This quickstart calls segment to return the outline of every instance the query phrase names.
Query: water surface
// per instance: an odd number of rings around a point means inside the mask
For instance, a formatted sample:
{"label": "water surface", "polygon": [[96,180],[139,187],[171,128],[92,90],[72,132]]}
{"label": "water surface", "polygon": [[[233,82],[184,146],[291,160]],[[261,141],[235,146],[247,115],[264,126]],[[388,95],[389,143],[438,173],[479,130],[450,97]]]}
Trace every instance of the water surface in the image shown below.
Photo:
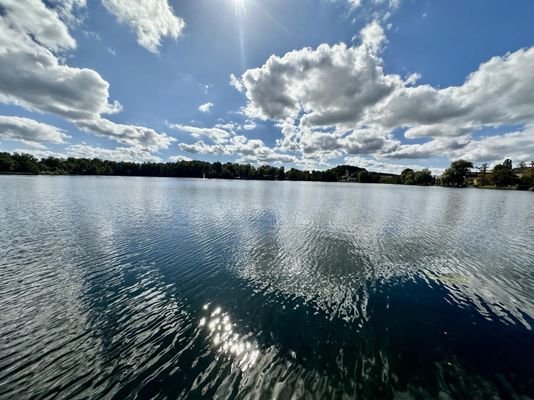
{"label": "water surface", "polygon": [[0,176],[0,399],[113,398],[240,398],[244,399],[411,398],[533,398],[534,390],[534,194],[515,192],[354,184],[103,177],[50,177]]}

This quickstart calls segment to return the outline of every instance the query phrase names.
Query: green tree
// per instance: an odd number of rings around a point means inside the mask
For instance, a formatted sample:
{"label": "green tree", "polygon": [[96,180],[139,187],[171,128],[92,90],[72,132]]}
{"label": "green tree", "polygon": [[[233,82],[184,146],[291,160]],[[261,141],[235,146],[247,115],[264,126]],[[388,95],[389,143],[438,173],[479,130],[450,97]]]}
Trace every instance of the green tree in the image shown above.
{"label": "green tree", "polygon": [[416,185],[431,185],[434,183],[434,179],[431,174],[430,170],[425,168],[424,170],[418,171],[414,173],[414,181]]}
{"label": "green tree", "polygon": [[415,174],[413,170],[409,168],[405,168],[401,173],[400,178],[401,183],[407,185],[414,185],[415,183]]}
{"label": "green tree", "polygon": [[467,177],[470,171],[473,166],[472,162],[467,161],[463,160],[456,160],[451,163],[450,167],[446,169],[442,177],[442,183],[447,186],[451,186],[462,187],[466,185]]}
{"label": "green tree", "polygon": [[283,166],[278,169],[278,170],[276,178],[278,180],[285,180],[285,168]]}
{"label": "green tree", "polygon": [[514,183],[514,179],[511,167],[510,168],[511,162],[506,164],[506,159],[505,163],[496,165],[493,169],[491,175],[492,180],[495,185],[499,187],[508,186]]}
{"label": "green tree", "polygon": [[4,153],[0,153],[0,172],[12,172],[14,171],[16,167],[16,163],[13,159],[11,155],[9,153],[3,152]]}
{"label": "green tree", "polygon": [[363,170],[358,173],[358,182],[362,183],[366,183],[371,182],[370,175],[368,171],[367,170]]}
{"label": "green tree", "polygon": [[487,163],[483,163],[478,169],[480,170],[480,184],[481,186],[485,186],[487,183],[487,171],[488,165]]}
{"label": "green tree", "polygon": [[28,154],[24,154],[14,153],[12,157],[16,164],[16,172],[19,172],[33,174],[38,174],[40,170],[39,168],[38,159],[32,155]]}

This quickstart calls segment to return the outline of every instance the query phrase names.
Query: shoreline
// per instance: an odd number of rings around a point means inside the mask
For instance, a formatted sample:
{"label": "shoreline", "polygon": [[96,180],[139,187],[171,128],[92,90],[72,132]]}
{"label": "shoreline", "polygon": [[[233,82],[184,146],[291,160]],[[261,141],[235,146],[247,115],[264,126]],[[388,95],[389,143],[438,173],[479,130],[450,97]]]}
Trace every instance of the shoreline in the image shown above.
{"label": "shoreline", "polygon": [[325,181],[319,180],[281,179],[271,179],[243,178],[235,177],[227,178],[221,177],[211,178],[207,178],[192,176],[167,176],[112,174],[67,174],[45,173],[8,172],[0,172],[0,176],[34,176],[57,177],[110,177],[133,178],[156,178],[181,179],[218,180],[231,181],[235,180],[242,181],[259,181],[282,182],[308,182],[331,183],[356,184],[390,185],[394,186],[417,187],[433,187],[457,189],[470,189],[493,190],[507,191],[530,192],[534,192],[534,187],[526,189],[520,189],[517,187],[499,187],[487,185],[485,186],[479,186],[469,185],[462,187],[448,186],[436,184],[430,185],[418,185],[372,182],[363,182],[340,180]]}

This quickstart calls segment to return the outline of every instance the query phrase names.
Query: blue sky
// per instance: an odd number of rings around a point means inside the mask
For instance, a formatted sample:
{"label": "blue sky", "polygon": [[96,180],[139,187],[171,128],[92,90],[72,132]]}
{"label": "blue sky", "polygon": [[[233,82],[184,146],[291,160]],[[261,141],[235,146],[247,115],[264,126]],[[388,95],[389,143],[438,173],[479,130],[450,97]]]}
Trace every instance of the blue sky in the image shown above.
{"label": "blue sky", "polygon": [[84,157],[139,161],[162,161],[191,159],[264,163],[317,170],[345,162],[373,170],[397,172],[406,167],[429,167],[437,172],[458,157],[493,164],[506,158],[528,162],[534,159],[534,5],[528,1],[319,0],[206,0],[184,1],[162,0],[0,0],[0,141],[0,151],[25,151],[39,156]]}

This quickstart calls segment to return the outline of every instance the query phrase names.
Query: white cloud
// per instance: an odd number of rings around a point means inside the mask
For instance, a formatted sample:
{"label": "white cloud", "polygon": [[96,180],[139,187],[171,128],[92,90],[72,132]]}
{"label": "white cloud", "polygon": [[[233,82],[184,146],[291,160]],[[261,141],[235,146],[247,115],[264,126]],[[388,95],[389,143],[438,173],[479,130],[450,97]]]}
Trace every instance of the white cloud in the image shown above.
{"label": "white cloud", "polygon": [[160,158],[137,147],[119,147],[112,149],[104,148],[81,144],[77,144],[66,147],[66,155],[70,157],[83,158],[87,158],[91,159],[96,158],[107,160],[117,161],[140,162],[161,162]]}
{"label": "white cloud", "polygon": [[241,92],[245,89],[244,88],[242,84],[238,78],[233,74],[231,74],[230,77],[230,85],[234,87],[237,90]]}
{"label": "white cloud", "polygon": [[69,157],[64,154],[65,153],[60,153],[44,149],[26,148],[17,148],[19,149],[15,149],[10,153],[19,153],[19,154],[23,153],[32,155],[37,158],[39,159],[51,157],[60,158],[65,158]]}
{"label": "white cloud", "polygon": [[[428,166],[416,164],[395,164],[362,157],[358,156],[351,156],[345,158],[345,162],[349,165],[357,166],[363,168],[367,169],[368,171],[388,173],[396,174],[400,174],[403,170],[409,168],[415,170],[421,170],[429,167]],[[443,168],[429,168],[433,175],[441,175],[443,172]]]}
{"label": "white cloud", "polygon": [[171,128],[183,131],[188,133],[192,136],[196,138],[206,137],[216,143],[223,143],[229,139],[232,135],[232,133],[226,130],[217,127],[207,128],[201,128],[187,125],[175,124],[169,124],[168,126]]}
{"label": "white cloud", "polygon": [[[0,33],[0,48],[11,47],[16,47],[19,43],[10,41],[12,39],[6,29],[19,33],[23,32],[32,37],[40,44],[50,50],[55,51],[70,50],[76,48],[76,43],[69,33],[68,29],[60,19],[57,13],[49,9],[39,0],[2,0],[1,6],[4,11],[1,16],[3,29]],[[19,44],[21,45],[28,39]]]}
{"label": "white cloud", "polygon": [[0,42],[0,63],[3,67],[0,71],[0,101],[6,103],[12,103],[26,108],[30,110],[53,113],[70,120],[89,119],[95,118],[101,114],[119,111],[121,106],[118,102],[108,103],[109,85],[95,70],[75,68],[59,63],[58,59],[48,50],[30,42],[27,38],[10,30],[6,30],[4,25],[0,22],[0,36],[9,37],[13,42],[8,46],[3,46]]}
{"label": "white cloud", "polygon": [[192,159],[188,157],[179,155],[181,156],[173,156],[169,157],[169,161],[172,162],[190,161],[192,161]]}
{"label": "white cloud", "polygon": [[234,134],[243,127],[241,125],[235,122],[225,122],[224,120],[220,120],[222,121],[214,125],[215,128],[218,128],[223,130],[228,131]]}
{"label": "white cloud", "polygon": [[[279,150],[301,153],[305,159],[323,160],[352,154],[391,158],[426,158],[437,156],[454,157],[461,154],[479,158],[481,153],[496,156],[486,147],[498,139],[473,140],[473,131],[502,126],[534,124],[534,47],[490,59],[468,76],[463,84],[442,89],[416,83],[420,77],[417,73],[402,77],[384,72],[380,54],[386,40],[383,29],[373,21],[360,32],[361,44],[351,47],[341,44],[331,46],[324,44],[315,49],[306,48],[290,52],[282,56],[271,56],[263,66],[246,71],[234,84],[247,97],[246,116],[272,121],[280,128],[282,136],[277,142]],[[422,143],[413,144],[398,139],[399,129],[406,139],[427,139]],[[498,142],[513,142],[514,135],[501,135]]]}
{"label": "white cloud", "polygon": [[196,154],[236,155],[240,157],[236,160],[237,162],[258,164],[269,163],[290,163],[298,160],[294,156],[277,152],[271,148],[265,145],[263,141],[258,139],[249,139],[244,136],[239,135],[231,138],[226,143],[212,144],[206,144],[202,139],[192,144],[180,143],[179,148],[183,151]]}
{"label": "white cloud", "polygon": [[134,162],[161,162],[162,160],[158,157],[144,151],[136,147],[119,147],[112,149],[105,148],[83,144],[68,145],[63,152],[56,152],[44,149],[22,148],[13,150],[13,152],[24,153],[31,154],[38,158],[56,157],[65,159],[69,157],[93,159],[96,158],[104,160]]}
{"label": "white cloud", "polygon": [[[163,133],[158,133],[151,129],[133,125],[117,124],[104,118],[103,115],[119,112],[122,108],[119,102],[109,100],[109,84],[94,70],[67,66],[57,54],[76,48],[76,42],[70,35],[67,27],[55,11],[46,7],[40,0],[2,0],[3,13],[0,21],[0,102],[17,105],[33,111],[55,114],[76,125],[82,130],[111,138],[119,142],[135,146],[150,153],[169,146],[173,139]],[[65,3],[65,9],[69,9],[71,3]],[[85,2],[76,2],[81,6]]]}
{"label": "white cloud", "polygon": [[116,16],[119,22],[124,23],[131,27],[136,32],[138,44],[145,48],[151,52],[156,53],[160,47],[162,38],[167,37],[175,39],[181,36],[182,32],[185,27],[185,23],[182,18],[176,16],[173,11],[167,0],[102,0],[102,3],[110,13]]}
{"label": "white cloud", "polygon": [[372,53],[375,53],[379,51],[381,47],[386,41],[386,37],[383,29],[378,22],[374,21],[364,27],[360,33],[362,44],[369,47]]}
{"label": "white cloud", "polygon": [[359,8],[362,4],[362,0],[347,0],[349,5],[351,9],[354,9]]}
{"label": "white cloud", "polygon": [[[179,144],[179,148],[183,151],[196,154],[210,154],[234,156],[239,156],[238,162],[242,162],[258,164],[271,162],[276,163],[284,162],[287,163],[294,162],[297,158],[266,146],[262,140],[256,139],[250,139],[242,135],[236,134],[236,131],[243,129],[243,126],[233,122],[222,123],[210,128],[202,128],[191,126],[175,124],[169,124],[168,126],[188,133],[195,138],[199,139],[194,144],[182,143]],[[213,143],[210,144],[201,139],[206,139]]]}
{"label": "white cloud", "polygon": [[242,129],[247,130],[251,130],[255,129],[257,125],[256,124],[254,121],[250,120],[246,120],[244,124],[242,125]]}
{"label": "white cloud", "polygon": [[528,162],[534,160],[534,125],[531,125],[522,130],[508,133],[501,135],[485,137],[479,140],[471,140],[465,147],[451,152],[452,157],[465,159],[479,162],[488,161],[501,161],[507,158],[513,159],[514,163],[522,161]]}
{"label": "white cloud", "polygon": [[344,43],[331,46],[324,44],[315,49],[307,48],[290,52],[282,57],[272,56],[262,67],[249,70],[244,73],[240,81],[244,88],[248,103],[246,110],[248,116],[264,119],[281,120],[286,118],[299,119],[303,126],[330,126],[336,124],[351,123],[363,117],[367,109],[385,98],[403,84],[401,78],[396,75],[385,75],[382,70],[381,61],[375,53],[384,41],[383,30],[374,22],[364,29],[362,37],[365,41],[358,47],[347,47]]}
{"label": "white cloud", "polygon": [[52,144],[64,143],[69,137],[64,131],[54,126],[38,122],[34,120],[27,118],[12,116],[0,116],[0,138],[4,140],[9,140],[21,142],[32,146],[42,148],[44,143],[54,143]]}
{"label": "white cloud", "polygon": [[214,104],[210,102],[206,102],[208,103],[201,104],[198,108],[199,111],[205,113],[209,113],[214,105]]}
{"label": "white cloud", "polygon": [[78,12],[86,7],[86,0],[48,0],[48,4],[57,12],[60,18],[69,24],[74,25],[78,24],[82,22],[77,16],[77,12]]}
{"label": "white cloud", "polygon": [[390,151],[383,151],[379,153],[379,156],[386,158],[409,159],[424,158],[430,158],[437,155],[446,156],[450,156],[456,150],[464,148],[471,140],[467,137],[436,137],[429,141],[421,144],[400,144]]}
{"label": "white cloud", "polygon": [[83,121],[78,121],[77,124],[82,130],[92,132],[98,135],[115,139],[118,142],[143,149],[149,152],[155,152],[159,150],[168,148],[175,139],[163,133],[159,133],[152,129],[147,127],[132,125],[119,124],[102,118]]}
{"label": "white cloud", "polygon": [[394,12],[399,8],[401,1],[399,0],[340,0],[348,6],[349,12],[354,14],[353,23],[359,20],[367,21],[374,20],[378,20],[385,22],[389,20]]}

